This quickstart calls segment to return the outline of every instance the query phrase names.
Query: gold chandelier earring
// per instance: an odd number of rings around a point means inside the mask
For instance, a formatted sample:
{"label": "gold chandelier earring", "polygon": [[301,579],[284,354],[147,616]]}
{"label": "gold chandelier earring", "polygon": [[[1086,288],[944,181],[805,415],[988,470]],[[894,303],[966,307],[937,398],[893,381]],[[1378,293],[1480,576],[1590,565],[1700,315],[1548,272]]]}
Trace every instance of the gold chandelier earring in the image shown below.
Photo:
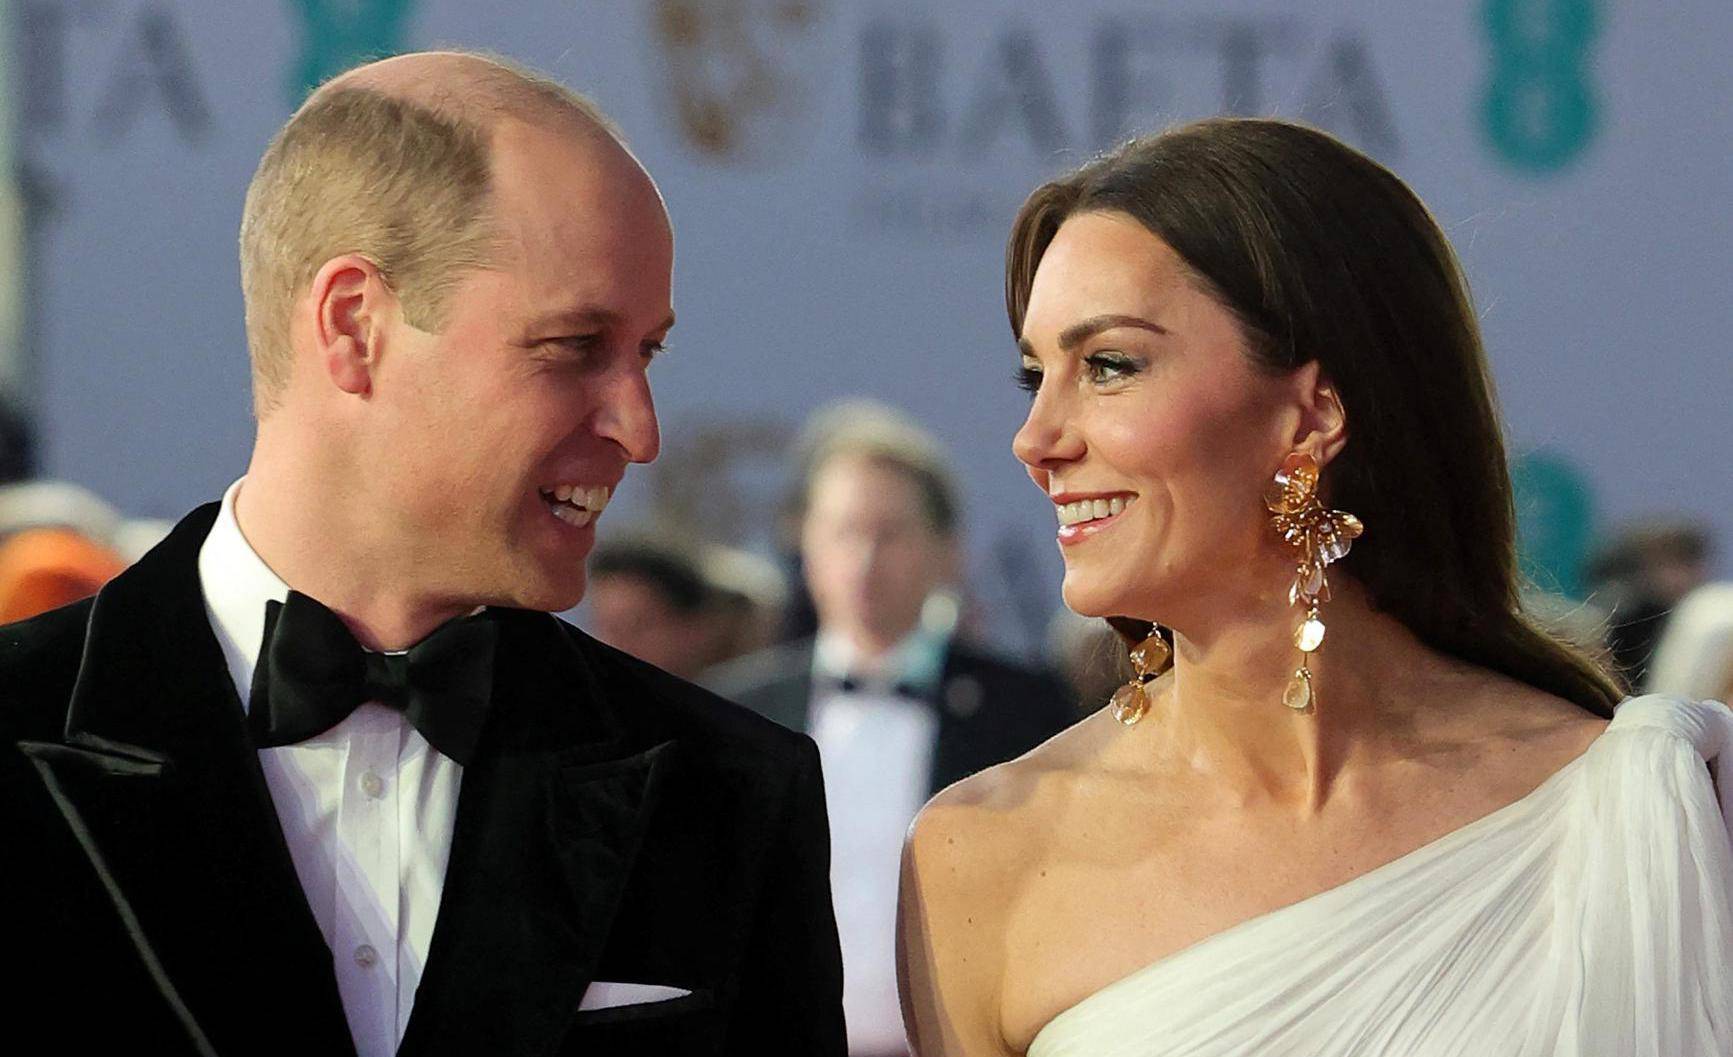
{"label": "gold chandelier earring", "polygon": [[1301,654],[1299,667],[1290,679],[1282,695],[1283,704],[1298,712],[1309,712],[1317,705],[1309,659],[1322,645],[1326,631],[1318,606],[1331,598],[1325,568],[1348,554],[1353,541],[1364,533],[1364,526],[1353,514],[1325,509],[1318,497],[1319,466],[1310,454],[1295,452],[1287,457],[1264,498],[1279,537],[1297,553],[1296,577],[1289,591],[1290,604],[1302,609],[1306,616],[1294,633],[1294,642]]}
{"label": "gold chandelier earring", "polygon": [[1172,658],[1172,649],[1157,627],[1152,626],[1151,631],[1130,653],[1130,660],[1135,674],[1133,678],[1114,692],[1109,703],[1110,712],[1117,721],[1128,727],[1136,724],[1148,710],[1150,702],[1146,686],[1170,666]]}

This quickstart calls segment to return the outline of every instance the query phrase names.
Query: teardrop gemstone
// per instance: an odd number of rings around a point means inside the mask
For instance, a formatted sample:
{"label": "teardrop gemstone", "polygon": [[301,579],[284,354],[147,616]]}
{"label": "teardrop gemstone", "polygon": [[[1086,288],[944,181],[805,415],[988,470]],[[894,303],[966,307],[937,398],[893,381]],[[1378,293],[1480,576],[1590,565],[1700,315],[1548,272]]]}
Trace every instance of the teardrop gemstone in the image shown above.
{"label": "teardrop gemstone", "polygon": [[1282,699],[1285,706],[1297,712],[1307,711],[1313,705],[1313,691],[1309,669],[1303,668],[1296,671],[1284,691]]}
{"label": "teardrop gemstone", "polygon": [[1128,727],[1136,724],[1143,716],[1148,708],[1148,698],[1141,684],[1133,682],[1121,686],[1114,693],[1109,703],[1110,711],[1117,721]]}
{"label": "teardrop gemstone", "polygon": [[1314,614],[1309,617],[1296,631],[1294,638],[1295,645],[1303,652],[1308,653],[1315,652],[1321,645],[1324,638],[1326,629],[1324,623]]}

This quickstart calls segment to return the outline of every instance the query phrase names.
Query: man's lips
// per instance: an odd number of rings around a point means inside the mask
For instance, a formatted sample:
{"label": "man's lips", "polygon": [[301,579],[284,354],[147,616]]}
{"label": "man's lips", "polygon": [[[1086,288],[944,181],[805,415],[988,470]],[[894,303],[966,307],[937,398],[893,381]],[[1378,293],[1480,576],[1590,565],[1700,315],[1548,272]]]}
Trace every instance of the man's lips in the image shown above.
{"label": "man's lips", "polygon": [[612,486],[604,484],[562,483],[538,488],[540,497],[554,517],[575,528],[585,527],[601,514],[612,496]]}

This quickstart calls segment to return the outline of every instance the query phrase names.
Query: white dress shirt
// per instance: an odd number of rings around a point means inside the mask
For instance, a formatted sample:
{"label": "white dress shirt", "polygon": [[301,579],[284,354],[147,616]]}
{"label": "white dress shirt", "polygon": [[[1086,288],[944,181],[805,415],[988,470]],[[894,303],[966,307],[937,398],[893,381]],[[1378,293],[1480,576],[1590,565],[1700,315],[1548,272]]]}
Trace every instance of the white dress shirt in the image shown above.
{"label": "white dress shirt", "polygon": [[[462,767],[430,746],[397,709],[365,703],[331,730],[299,744],[259,750],[260,761],[302,888],[332,953],[339,991],[359,1057],[391,1057],[403,1037],[432,936],[450,850]],[[199,573],[208,615],[245,709],[262,643],[266,602],[286,599],[289,588],[250,547],[236,522],[235,500],[245,479],[227,489],[220,513],[199,554]]]}
{"label": "white dress shirt", "polygon": [[[889,1054],[907,1050],[897,992],[895,962],[896,904],[902,845],[906,831],[927,797],[938,725],[937,713],[930,703],[895,693],[896,685],[931,692],[941,676],[947,638],[917,631],[868,671],[860,665],[847,641],[821,634],[814,651],[815,698],[811,703],[809,730],[820,752],[832,837],[832,889],[844,966],[844,1011],[851,1054]],[[846,675],[861,685],[850,692],[824,689]]]}

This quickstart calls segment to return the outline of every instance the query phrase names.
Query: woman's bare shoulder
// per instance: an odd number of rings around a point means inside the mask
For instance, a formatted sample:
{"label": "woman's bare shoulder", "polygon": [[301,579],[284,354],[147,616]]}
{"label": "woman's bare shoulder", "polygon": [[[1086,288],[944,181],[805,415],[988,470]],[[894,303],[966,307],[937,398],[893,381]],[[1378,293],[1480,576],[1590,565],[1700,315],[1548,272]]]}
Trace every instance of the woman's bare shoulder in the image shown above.
{"label": "woman's bare shoulder", "polygon": [[1484,718],[1482,726],[1491,738],[1513,747],[1544,749],[1571,756],[1580,754],[1607,727],[1608,719],[1556,694],[1507,677],[1497,676],[1489,680],[1483,691],[1471,698],[1471,708],[1478,708]]}
{"label": "woman's bare shoulder", "polygon": [[917,1052],[927,1054],[1007,1055],[999,999],[1004,977],[1005,937],[1015,898],[1071,785],[1101,738],[1095,727],[1100,717],[1091,717],[1072,726],[1023,756],[983,771],[941,790],[922,810],[912,824],[905,847],[899,917],[899,966],[906,1021]]}
{"label": "woman's bare shoulder", "polygon": [[910,833],[910,844],[918,848],[960,848],[955,854],[981,858],[983,866],[994,860],[1016,860],[1018,846],[1030,840],[1038,840],[1050,821],[1051,814],[1064,801],[1067,788],[1097,759],[1113,721],[1099,712],[1072,725],[1025,754],[962,779],[936,794],[919,813]]}
{"label": "woman's bare shoulder", "polygon": [[1450,707],[1440,707],[1436,700],[1421,705],[1433,714],[1424,737],[1435,759],[1447,768],[1473,780],[1493,800],[1508,800],[1524,794],[1584,753],[1607,727],[1608,720],[1565,698],[1500,674],[1479,670],[1466,677],[1447,699]]}

